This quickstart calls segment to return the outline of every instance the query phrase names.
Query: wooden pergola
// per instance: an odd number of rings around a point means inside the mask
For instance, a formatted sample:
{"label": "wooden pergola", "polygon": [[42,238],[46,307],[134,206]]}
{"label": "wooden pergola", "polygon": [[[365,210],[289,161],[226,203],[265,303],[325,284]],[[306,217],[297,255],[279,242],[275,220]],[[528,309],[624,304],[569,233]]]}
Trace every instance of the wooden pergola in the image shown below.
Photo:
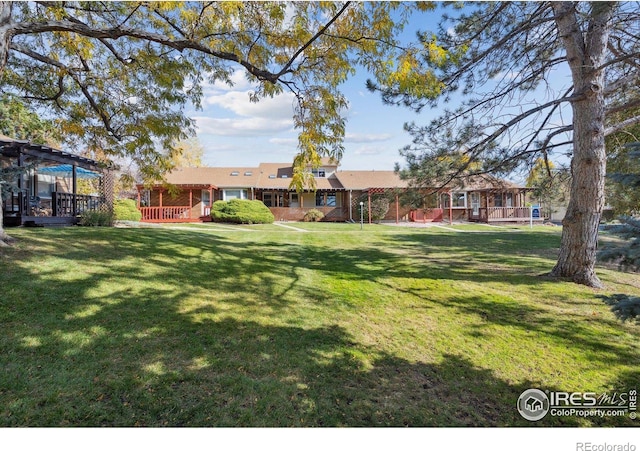
{"label": "wooden pergola", "polygon": [[[17,192],[8,200],[8,204],[3,206],[3,218],[6,225],[54,225],[75,224],[78,220],[78,215],[87,211],[99,210],[104,208],[111,209],[113,198],[113,182],[111,170],[105,165],[91,159],[59,150],[45,145],[34,144],[27,141],[13,139],[0,134],[0,158],[19,169],[24,168],[25,173],[17,177]],[[54,189],[51,193],[51,206],[45,210],[39,208],[40,198],[33,190],[37,188],[38,172],[40,168],[43,175],[50,175],[63,170],[70,175],[71,181],[70,192]],[[100,178],[100,196],[82,195],[77,193],[77,180],[90,173]],[[30,193],[28,189],[27,177],[34,177]],[[55,167],[57,171],[45,171]]]}

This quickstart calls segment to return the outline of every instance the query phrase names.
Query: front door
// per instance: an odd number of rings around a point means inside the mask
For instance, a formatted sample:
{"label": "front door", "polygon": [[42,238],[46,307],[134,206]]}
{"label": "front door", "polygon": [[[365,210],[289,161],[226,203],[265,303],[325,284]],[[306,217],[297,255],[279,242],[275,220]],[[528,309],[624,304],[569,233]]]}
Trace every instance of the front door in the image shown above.
{"label": "front door", "polygon": [[480,193],[471,193],[471,202],[472,214],[474,217],[478,217],[480,213]]}
{"label": "front door", "polygon": [[201,215],[204,216],[208,216],[210,213],[210,208],[211,202],[210,191],[208,190],[202,190],[201,197]]}

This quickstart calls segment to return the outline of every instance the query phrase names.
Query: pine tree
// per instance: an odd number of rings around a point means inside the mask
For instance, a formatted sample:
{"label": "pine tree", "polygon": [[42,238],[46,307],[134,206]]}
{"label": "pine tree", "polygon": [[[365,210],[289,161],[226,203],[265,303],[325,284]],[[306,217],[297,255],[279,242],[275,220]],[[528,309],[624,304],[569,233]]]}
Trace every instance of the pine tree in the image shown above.
{"label": "pine tree", "polygon": [[[619,267],[624,270],[636,271],[640,270],[640,218],[629,216],[622,216],[619,224],[607,227],[608,231],[626,240],[625,245],[605,248],[598,255],[599,260],[619,263]],[[623,321],[635,319],[640,325],[640,297],[621,294],[617,294],[605,299],[608,304],[612,305],[612,311]],[[612,180],[629,187],[640,188],[640,173],[615,173],[608,175]],[[640,141],[629,145],[631,149],[629,156],[640,161]]]}

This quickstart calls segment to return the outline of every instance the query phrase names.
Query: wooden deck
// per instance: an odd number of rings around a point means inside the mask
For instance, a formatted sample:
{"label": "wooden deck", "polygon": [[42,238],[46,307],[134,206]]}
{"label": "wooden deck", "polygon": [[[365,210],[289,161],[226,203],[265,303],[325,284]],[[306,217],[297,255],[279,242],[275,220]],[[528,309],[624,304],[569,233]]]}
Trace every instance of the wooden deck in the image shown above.
{"label": "wooden deck", "polygon": [[[490,222],[525,222],[531,220],[531,207],[489,207],[487,208],[478,208],[478,214],[474,215],[473,209],[468,209],[468,215],[469,221],[492,223]],[[534,222],[544,221],[544,217],[533,217]]]}

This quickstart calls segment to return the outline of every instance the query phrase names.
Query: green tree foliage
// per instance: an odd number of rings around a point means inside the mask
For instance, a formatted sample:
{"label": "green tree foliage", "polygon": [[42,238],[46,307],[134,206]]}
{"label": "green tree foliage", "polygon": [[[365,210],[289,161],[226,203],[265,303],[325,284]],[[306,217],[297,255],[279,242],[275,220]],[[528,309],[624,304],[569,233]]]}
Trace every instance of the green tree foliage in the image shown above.
{"label": "green tree foliage", "polygon": [[637,151],[634,152],[632,143],[640,140],[640,126],[634,126],[620,132],[607,137],[607,174],[606,195],[607,203],[611,205],[617,215],[635,215],[640,213],[640,190],[638,185],[633,183],[626,183],[628,178],[633,179],[634,175],[640,173],[640,160],[637,156]]}
{"label": "green tree foliage", "polygon": [[359,206],[361,201],[363,204],[363,216],[365,221],[368,221],[370,212],[372,221],[378,222],[384,219],[388,212],[390,207],[390,199],[388,195],[384,194],[372,194],[370,205],[368,195],[361,196],[356,200],[356,204]]}
{"label": "green tree foliage", "polygon": [[[433,3],[357,2],[0,2],[0,89],[24,97],[56,118],[65,137],[73,137],[91,149],[101,149],[110,156],[128,156],[134,160],[145,180],[158,180],[171,166],[171,152],[165,152],[193,134],[193,121],[184,115],[187,104],[200,105],[204,84],[217,82],[232,83],[231,75],[238,68],[244,68],[248,79],[258,87],[246,101],[254,101],[286,91],[296,94],[294,122],[299,132],[299,150],[292,184],[299,188],[309,181],[304,171],[308,164],[317,165],[322,156],[341,157],[347,101],[338,88],[361,65],[377,77],[394,75],[400,84],[408,75],[390,61],[411,62],[411,49],[402,48],[397,38],[412,10],[433,8]],[[427,76],[415,75],[410,80],[423,83],[421,90],[439,90]]]}
{"label": "green tree foliage", "polygon": [[174,147],[174,151],[170,156],[172,160],[172,166],[177,167],[202,167],[203,165],[204,148],[195,136],[186,140],[179,141]]}
{"label": "green tree foliage", "polygon": [[229,201],[217,201],[213,203],[211,210],[211,217],[214,222],[223,222],[245,224],[269,224],[274,222],[274,216],[269,209],[262,201],[256,200],[248,200],[234,199]]}
{"label": "green tree foliage", "polygon": [[[506,174],[533,165],[537,158],[551,159],[557,155],[571,158],[572,181],[567,215],[563,223],[563,236],[558,261],[550,274],[595,287],[603,286],[595,273],[598,227],[604,204],[604,184],[606,161],[604,137],[640,121],[637,111],[637,93],[640,67],[637,63],[637,50],[640,45],[640,8],[636,2],[472,2],[452,5],[459,8],[444,16],[438,32],[422,32],[419,36],[422,47],[408,71],[435,74],[442,90],[431,93],[418,93],[399,84],[391,77],[384,83],[369,82],[369,89],[380,91],[384,101],[420,110],[425,107],[441,108],[441,101],[457,100],[453,109],[445,106],[441,115],[427,125],[407,124],[406,129],[412,137],[412,143],[401,151],[408,162],[404,174],[408,178],[441,186],[456,178],[474,173]],[[453,152],[466,156],[446,161]],[[623,121],[610,121],[624,113],[629,113]]]}
{"label": "green tree foliage", "polygon": [[29,108],[27,104],[18,97],[8,94],[0,94],[0,133],[11,138],[28,141],[39,144],[44,144],[52,146],[56,146],[60,139],[59,131],[53,122],[44,119],[34,111]]}
{"label": "green tree foliage", "polygon": [[[620,224],[608,226],[607,230],[625,240],[625,245],[610,245],[599,252],[598,258],[603,261],[616,262],[622,270],[640,271],[640,219],[632,216],[622,216],[620,220]],[[640,325],[640,297],[619,294],[605,299],[608,303],[612,305],[612,309],[619,318],[626,321],[635,318]],[[614,173],[609,176],[616,182],[636,190],[640,189],[640,169],[634,173]],[[631,149],[628,156],[640,162],[640,142],[627,145]]]}
{"label": "green tree foliage", "polygon": [[568,199],[571,179],[570,172],[564,168],[557,169],[552,161],[545,160],[539,157],[529,172],[526,181],[526,186],[534,189],[531,194],[534,199],[537,199],[540,204],[544,217],[550,217],[556,207],[566,205]]}

